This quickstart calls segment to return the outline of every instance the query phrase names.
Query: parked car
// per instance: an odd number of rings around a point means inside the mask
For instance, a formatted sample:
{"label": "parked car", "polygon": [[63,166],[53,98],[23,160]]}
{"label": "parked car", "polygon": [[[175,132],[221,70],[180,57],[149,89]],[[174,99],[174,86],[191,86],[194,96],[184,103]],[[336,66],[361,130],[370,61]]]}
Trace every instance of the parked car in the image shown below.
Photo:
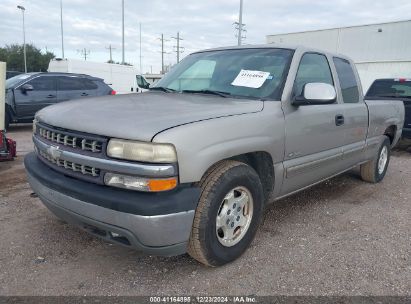
{"label": "parked car", "polygon": [[247,46],[202,51],[187,56],[146,93],[115,97],[115,104],[110,98],[89,99],[87,103],[78,101],[47,107],[36,114],[33,140],[37,151],[26,156],[25,165],[31,187],[47,207],[58,216],[101,238],[152,254],[175,255],[187,252],[205,265],[218,266],[233,261],[245,251],[253,239],[267,203],[287,196],[358,166],[364,181],[377,183],[385,177],[390,157],[390,148],[400,139],[404,118],[404,105],[394,100],[379,101],[363,100],[361,85],[353,62],[346,57],[303,47]]}
{"label": "parked car", "polygon": [[411,78],[390,78],[386,79],[378,79],[373,82],[366,94],[365,99],[380,100],[393,100],[403,101],[405,108],[405,118],[402,135],[405,139],[411,140]]}
{"label": "parked car", "polygon": [[22,74],[23,74],[23,72],[15,71],[6,71],[6,79],[8,79],[15,76]]}
{"label": "parked car", "polygon": [[15,76],[6,80],[6,101],[5,124],[7,129],[10,123],[28,122],[32,122],[36,112],[47,106],[64,101],[87,97],[92,97],[116,94],[102,79],[81,74],[59,73],[28,73]]}

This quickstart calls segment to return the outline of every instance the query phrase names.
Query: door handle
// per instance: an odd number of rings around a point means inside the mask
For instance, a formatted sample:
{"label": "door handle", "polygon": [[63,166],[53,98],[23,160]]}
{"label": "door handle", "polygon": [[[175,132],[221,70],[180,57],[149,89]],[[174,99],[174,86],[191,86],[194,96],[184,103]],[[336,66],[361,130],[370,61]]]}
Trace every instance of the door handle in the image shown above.
{"label": "door handle", "polygon": [[81,96],[88,96],[90,94],[84,93],[82,93]]}
{"label": "door handle", "polygon": [[336,126],[338,126],[343,125],[345,120],[343,115],[341,114],[337,114],[335,117],[335,122]]}
{"label": "door handle", "polygon": [[46,97],[48,98],[55,98],[56,96],[51,94]]}

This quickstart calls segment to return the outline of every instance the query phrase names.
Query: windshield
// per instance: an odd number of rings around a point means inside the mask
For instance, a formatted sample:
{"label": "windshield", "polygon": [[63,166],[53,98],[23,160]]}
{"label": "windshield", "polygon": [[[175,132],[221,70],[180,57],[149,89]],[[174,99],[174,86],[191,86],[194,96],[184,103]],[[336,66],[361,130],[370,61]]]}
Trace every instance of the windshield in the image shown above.
{"label": "windshield", "polygon": [[368,91],[366,97],[374,98],[376,97],[399,98],[399,99],[404,98],[411,98],[411,80],[407,79],[400,79],[396,80],[392,79],[393,80],[376,80],[372,85]]}
{"label": "windshield", "polygon": [[227,96],[259,99],[264,98],[280,99],[285,79],[287,75],[288,67],[292,57],[293,51],[286,49],[244,49],[212,51],[197,53],[188,56],[177,65],[158,82],[153,88],[161,89],[166,92],[178,91],[184,93],[197,93],[213,94],[223,96]]}
{"label": "windshield", "polygon": [[12,88],[14,87],[22,81],[30,77],[32,75],[28,74],[21,74],[10,78],[6,80],[6,89]]}

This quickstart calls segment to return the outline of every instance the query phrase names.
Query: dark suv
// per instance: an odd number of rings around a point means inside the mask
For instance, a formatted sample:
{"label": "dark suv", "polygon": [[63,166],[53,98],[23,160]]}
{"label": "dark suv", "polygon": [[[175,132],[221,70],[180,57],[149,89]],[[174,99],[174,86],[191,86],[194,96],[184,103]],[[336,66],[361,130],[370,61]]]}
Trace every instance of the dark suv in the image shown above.
{"label": "dark suv", "polygon": [[7,130],[10,123],[27,122],[32,122],[35,113],[39,110],[49,105],[64,101],[81,98],[116,94],[102,79],[82,74],[60,73],[28,73],[15,76],[6,80],[6,106],[5,125]]}
{"label": "dark suv", "polygon": [[402,137],[405,138],[409,142],[411,142],[411,78],[390,78],[386,79],[378,79],[373,82],[368,91],[365,97],[366,99],[381,100],[391,100],[395,99],[403,102],[405,107],[405,119],[402,133]]}

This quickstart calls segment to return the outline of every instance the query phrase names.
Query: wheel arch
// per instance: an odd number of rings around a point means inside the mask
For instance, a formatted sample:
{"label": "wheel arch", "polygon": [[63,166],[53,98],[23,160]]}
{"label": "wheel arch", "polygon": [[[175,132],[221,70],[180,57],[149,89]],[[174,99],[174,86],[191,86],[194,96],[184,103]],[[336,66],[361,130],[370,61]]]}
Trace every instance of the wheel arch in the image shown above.
{"label": "wheel arch", "polygon": [[265,151],[257,151],[253,152],[250,152],[237,155],[221,160],[210,166],[203,175],[203,178],[219,163],[226,160],[233,160],[238,161],[244,163],[248,165],[256,171],[259,177],[263,187],[264,195],[264,199],[267,200],[273,190],[275,180],[274,165],[271,155]]}
{"label": "wheel arch", "polygon": [[388,137],[390,141],[391,146],[392,146],[395,140],[395,138],[397,131],[397,126],[395,125],[391,125],[387,127],[384,132],[384,135]]}

